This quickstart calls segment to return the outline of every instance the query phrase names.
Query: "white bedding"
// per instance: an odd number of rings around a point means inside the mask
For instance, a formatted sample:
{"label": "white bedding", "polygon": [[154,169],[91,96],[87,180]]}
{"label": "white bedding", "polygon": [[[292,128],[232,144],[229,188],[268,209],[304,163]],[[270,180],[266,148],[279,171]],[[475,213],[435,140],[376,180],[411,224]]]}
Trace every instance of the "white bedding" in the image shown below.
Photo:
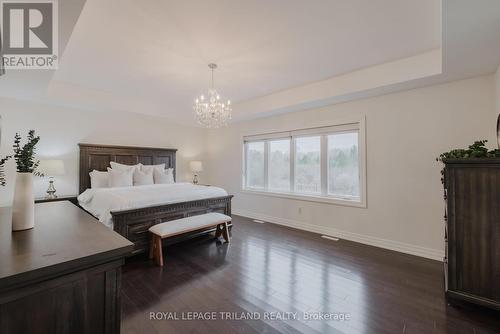
{"label": "white bedding", "polygon": [[81,207],[82,207],[96,217],[102,223],[112,229],[113,225],[111,211],[118,211],[142,208],[156,205],[169,204],[215,197],[228,196],[227,192],[223,189],[218,187],[194,185],[190,183],[174,183],[172,184],[160,184],[115,188],[104,188],[88,189],[78,196],[78,201]]}

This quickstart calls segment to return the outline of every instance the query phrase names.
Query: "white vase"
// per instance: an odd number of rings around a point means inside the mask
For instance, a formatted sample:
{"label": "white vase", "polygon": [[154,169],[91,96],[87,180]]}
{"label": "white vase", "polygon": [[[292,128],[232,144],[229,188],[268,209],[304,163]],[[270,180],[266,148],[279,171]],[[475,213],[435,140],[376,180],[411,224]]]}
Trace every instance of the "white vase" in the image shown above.
{"label": "white vase", "polygon": [[13,209],[12,220],[12,230],[15,231],[30,229],[34,227],[34,203],[33,180],[33,173],[17,173],[12,211]]}

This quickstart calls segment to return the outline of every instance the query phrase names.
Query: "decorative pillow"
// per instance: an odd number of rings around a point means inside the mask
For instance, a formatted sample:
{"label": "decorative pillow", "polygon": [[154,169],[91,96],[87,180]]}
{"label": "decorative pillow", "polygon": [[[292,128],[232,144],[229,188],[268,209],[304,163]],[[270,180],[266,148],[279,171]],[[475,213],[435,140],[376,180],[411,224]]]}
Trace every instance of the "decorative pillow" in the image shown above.
{"label": "decorative pillow", "polygon": [[89,173],[91,182],[91,187],[92,189],[99,188],[105,188],[109,187],[109,176],[108,172],[93,170],[93,171]]}
{"label": "decorative pillow", "polygon": [[145,165],[141,164],[141,171],[144,172],[154,172],[152,171],[156,169],[160,171],[166,170],[165,169],[165,163],[157,165]]}
{"label": "decorative pillow", "polygon": [[149,172],[143,172],[137,169],[133,172],[133,184],[134,186],[145,185],[150,185],[154,184],[153,173],[153,169]]}
{"label": "decorative pillow", "polygon": [[112,168],[108,168],[109,178],[109,187],[113,188],[116,187],[129,187],[133,186],[133,177],[134,169],[130,169],[129,171],[125,171],[113,170]]}
{"label": "decorative pillow", "polygon": [[154,178],[154,183],[157,184],[169,184],[174,183],[173,171],[173,167],[165,170],[161,171],[157,169],[154,169],[154,174],[153,172]]}
{"label": "decorative pillow", "polygon": [[110,162],[111,169],[118,171],[121,171],[138,170],[140,169],[142,164],[141,163],[134,165],[127,165],[114,162]]}

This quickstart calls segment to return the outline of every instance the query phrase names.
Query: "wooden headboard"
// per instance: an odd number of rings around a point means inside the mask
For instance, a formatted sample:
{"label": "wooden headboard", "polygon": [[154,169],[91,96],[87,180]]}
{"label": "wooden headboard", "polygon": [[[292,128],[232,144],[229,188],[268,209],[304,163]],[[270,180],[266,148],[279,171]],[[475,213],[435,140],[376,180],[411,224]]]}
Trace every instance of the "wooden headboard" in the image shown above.
{"label": "wooden headboard", "polygon": [[176,176],[176,149],[136,147],[117,146],[88,144],[84,144],[80,143],[80,159],[79,182],[79,194],[91,187],[89,174],[92,170],[107,171],[107,167],[110,167],[110,162],[115,162],[130,165],[141,163],[145,165],[153,165],[165,163],[166,168],[174,168],[174,180]]}

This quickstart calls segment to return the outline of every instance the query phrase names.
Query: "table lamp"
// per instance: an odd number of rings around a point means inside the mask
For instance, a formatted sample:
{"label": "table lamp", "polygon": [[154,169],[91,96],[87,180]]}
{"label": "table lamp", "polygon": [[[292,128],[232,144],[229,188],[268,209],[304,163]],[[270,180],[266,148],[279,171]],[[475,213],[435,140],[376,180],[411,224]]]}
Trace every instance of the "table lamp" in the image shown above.
{"label": "table lamp", "polygon": [[55,199],[57,198],[56,194],[56,190],[54,186],[54,177],[57,176],[64,175],[65,172],[64,163],[62,160],[41,160],[38,169],[44,176],[49,177],[49,186],[48,186],[46,199]]}
{"label": "table lamp", "polygon": [[203,171],[203,166],[201,161],[191,161],[190,164],[190,170],[194,173],[193,184],[198,184],[198,173]]}

